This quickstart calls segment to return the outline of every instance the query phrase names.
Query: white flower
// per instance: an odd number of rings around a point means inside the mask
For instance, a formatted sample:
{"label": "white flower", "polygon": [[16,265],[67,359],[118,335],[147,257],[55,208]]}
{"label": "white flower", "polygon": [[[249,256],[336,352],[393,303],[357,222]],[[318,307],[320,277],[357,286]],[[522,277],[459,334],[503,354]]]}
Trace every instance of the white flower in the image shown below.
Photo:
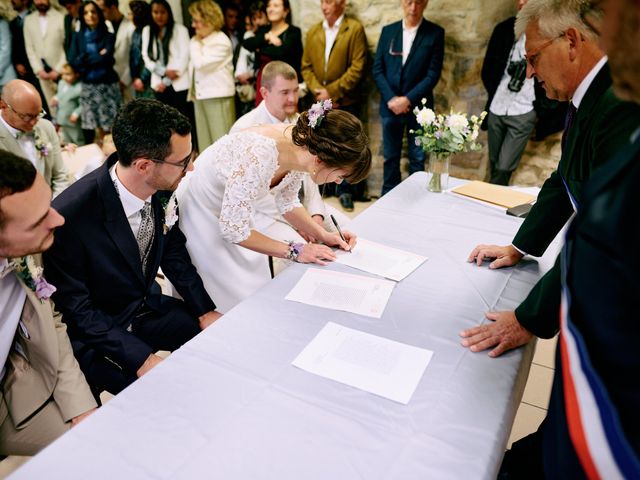
{"label": "white flower", "polygon": [[431,109],[423,107],[420,111],[417,112],[416,117],[418,123],[423,126],[427,126],[432,124],[436,118],[435,113]]}
{"label": "white flower", "polygon": [[178,218],[177,209],[178,206],[177,199],[175,192],[174,192],[169,199],[167,204],[164,210],[164,217],[165,219],[163,228],[164,234],[167,234],[173,226],[177,222]]}
{"label": "white flower", "polygon": [[460,131],[464,130],[464,128],[468,127],[468,121],[465,115],[461,114],[452,114],[447,117],[446,126],[450,128],[453,131]]}
{"label": "white flower", "polygon": [[470,137],[472,141],[475,141],[477,139],[479,132],[477,127],[473,129]]}

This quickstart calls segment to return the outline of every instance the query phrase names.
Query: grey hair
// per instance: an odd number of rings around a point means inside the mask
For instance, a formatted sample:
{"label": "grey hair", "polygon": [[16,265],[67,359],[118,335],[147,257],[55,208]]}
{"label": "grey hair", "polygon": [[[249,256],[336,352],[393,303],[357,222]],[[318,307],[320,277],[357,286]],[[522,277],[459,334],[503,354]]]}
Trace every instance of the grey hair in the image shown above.
{"label": "grey hair", "polygon": [[570,28],[574,28],[581,32],[584,37],[590,40],[597,40],[597,34],[581,19],[581,13],[588,9],[589,0],[529,0],[519,12],[516,19],[515,32],[517,38],[523,34],[530,23],[537,22],[539,29],[541,35],[547,38],[554,38],[560,36]]}

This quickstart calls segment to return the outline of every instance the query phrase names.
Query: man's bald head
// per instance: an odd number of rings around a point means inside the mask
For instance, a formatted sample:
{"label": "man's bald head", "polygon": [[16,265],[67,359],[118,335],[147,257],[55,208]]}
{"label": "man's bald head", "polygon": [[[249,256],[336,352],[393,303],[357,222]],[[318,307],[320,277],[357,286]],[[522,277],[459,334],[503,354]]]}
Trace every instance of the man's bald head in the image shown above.
{"label": "man's bald head", "polygon": [[22,80],[12,80],[5,85],[2,91],[0,106],[4,120],[13,127],[21,131],[31,131],[39,119],[39,115],[42,110],[42,102],[39,93],[32,84]]}

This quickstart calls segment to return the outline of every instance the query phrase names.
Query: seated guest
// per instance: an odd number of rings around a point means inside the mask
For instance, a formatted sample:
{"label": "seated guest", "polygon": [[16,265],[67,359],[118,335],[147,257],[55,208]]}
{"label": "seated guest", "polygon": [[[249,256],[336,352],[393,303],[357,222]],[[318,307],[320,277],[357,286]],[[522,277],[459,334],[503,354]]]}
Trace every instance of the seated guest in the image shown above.
{"label": "seated guest", "polygon": [[[263,99],[259,106],[236,121],[229,133],[234,133],[247,128],[263,124],[288,123],[295,123],[299,116],[296,112],[298,100],[298,84],[297,75],[292,66],[280,61],[274,61],[267,64],[263,71],[261,91]],[[273,195],[264,196],[255,207],[255,216],[256,228],[264,234],[277,239],[303,241],[302,237],[295,231],[279,212]],[[324,204],[317,184],[313,182],[309,175],[305,174],[302,183],[302,203],[314,221],[329,231],[336,230],[326,211],[330,208],[332,213],[341,226],[348,223],[349,219],[345,215],[333,208]]]}
{"label": "seated guest", "polygon": [[64,219],[50,206],[51,190],[42,176],[29,161],[6,151],[0,151],[0,383],[0,455],[33,455],[49,443],[90,414],[96,408],[96,403],[73,354],[65,326],[49,299],[54,288],[43,279],[37,254],[49,248],[53,241],[53,231],[64,223]]}
{"label": "seated guest", "polygon": [[[116,118],[112,134],[117,152],[110,156],[105,165],[79,180],[56,201],[54,206],[66,219],[66,224],[59,230],[52,249],[44,257],[50,279],[58,288],[54,300],[68,326],[74,352],[95,395],[105,389],[115,395],[162,360],[154,353],[158,350],[175,350],[219,317],[185,248],[185,238],[180,228],[173,195],[168,201],[157,192],[174,190],[191,165],[191,127],[188,119],[173,108],[151,99],[136,99],[125,105]],[[159,266],[185,301],[163,296],[155,280]]]}
{"label": "seated guest", "polygon": [[[345,231],[346,242],[336,233],[329,232],[315,222],[299,202],[298,195],[304,175],[309,174],[315,183],[341,182],[344,177],[358,182],[368,174],[371,163],[371,155],[363,125],[357,118],[346,112],[331,110],[329,105],[315,104],[310,111],[302,114],[295,125],[283,124],[263,125],[225,136],[200,155],[195,168],[178,190],[183,226],[188,237],[187,246],[209,292],[220,295],[221,311],[226,312],[271,279],[267,255],[301,262],[323,264],[336,258],[329,246],[337,246],[348,251],[355,243],[355,235]],[[320,243],[283,242],[269,237],[256,230],[254,214],[256,205],[273,192],[279,213],[307,238]]]}
{"label": "seated guest", "polygon": [[31,161],[53,191],[54,197],[64,190],[69,184],[69,178],[67,170],[61,156],[59,138],[52,123],[45,119],[40,96],[36,89],[28,82],[21,80],[13,80],[4,87],[0,101],[0,148],[25,158]]}

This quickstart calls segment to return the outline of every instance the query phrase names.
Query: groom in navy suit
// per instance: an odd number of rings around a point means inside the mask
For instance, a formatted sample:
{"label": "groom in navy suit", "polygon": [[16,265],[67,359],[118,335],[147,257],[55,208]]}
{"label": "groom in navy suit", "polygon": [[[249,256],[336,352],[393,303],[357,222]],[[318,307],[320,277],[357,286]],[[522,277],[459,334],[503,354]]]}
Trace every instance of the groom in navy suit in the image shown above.
{"label": "groom in navy suit", "polygon": [[444,29],[422,17],[429,0],[401,0],[403,11],[403,20],[384,27],[379,40],[373,68],[373,76],[380,92],[380,113],[383,129],[384,177],[382,191],[382,196],[401,182],[400,161],[404,133],[407,129],[408,141],[409,174],[424,170],[425,154],[420,147],[415,144],[414,137],[408,131],[419,127],[412,112],[413,108],[420,105],[422,98],[426,98],[428,107],[433,108],[433,90],[440,78],[444,53]]}
{"label": "groom in navy suit", "polygon": [[[192,165],[191,127],[188,119],[178,111],[155,100],[137,99],[125,105],[116,118],[112,132],[117,152],[108,158],[104,165],[74,184],[57,197],[53,205],[66,219],[65,225],[58,229],[54,244],[45,257],[48,278],[58,289],[53,299],[67,326],[75,355],[95,395],[104,390],[116,394],[162,361],[154,352],[158,350],[175,350],[221,316],[206,291],[185,247],[185,237],[179,227],[176,205],[170,195]],[[185,301],[162,295],[155,278],[160,266]]]}

